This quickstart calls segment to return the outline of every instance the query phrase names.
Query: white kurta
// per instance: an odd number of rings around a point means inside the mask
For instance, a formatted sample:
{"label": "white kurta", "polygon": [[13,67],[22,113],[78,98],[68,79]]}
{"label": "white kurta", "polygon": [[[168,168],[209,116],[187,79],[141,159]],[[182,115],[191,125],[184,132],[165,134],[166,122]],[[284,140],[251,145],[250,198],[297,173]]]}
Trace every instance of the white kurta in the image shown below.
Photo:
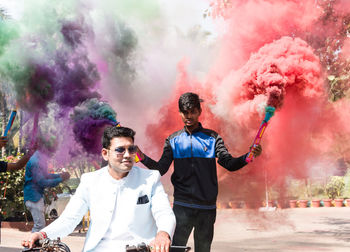
{"label": "white kurta", "polygon": [[[170,206],[167,196],[160,181],[160,175],[158,171],[154,171],[133,167],[127,176],[122,180],[115,182],[108,172],[108,166],[91,173],[84,174],[81,179],[81,183],[60,217],[50,225],[43,229],[51,239],[62,238],[71,233],[87,211],[90,210],[90,226],[87,234],[83,251],[102,251],[100,248],[105,248],[103,251],[125,251],[125,244],[134,245],[141,242],[147,243],[152,240],[158,231],[165,231],[172,237],[175,227],[175,217]],[[140,197],[147,197],[150,201],[143,204],[137,204]]]}

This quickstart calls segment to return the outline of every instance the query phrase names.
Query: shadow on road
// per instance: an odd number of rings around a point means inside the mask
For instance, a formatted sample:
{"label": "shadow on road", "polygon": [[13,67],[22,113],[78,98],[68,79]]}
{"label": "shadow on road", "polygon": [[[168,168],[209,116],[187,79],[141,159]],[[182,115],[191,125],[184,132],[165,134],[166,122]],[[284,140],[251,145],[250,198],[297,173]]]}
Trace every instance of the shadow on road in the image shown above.
{"label": "shadow on road", "polygon": [[321,219],[320,223],[336,227],[334,229],[322,230],[315,230],[311,233],[324,237],[325,236],[331,237],[339,241],[341,241],[350,242],[350,219],[325,217],[327,218],[325,218]]}

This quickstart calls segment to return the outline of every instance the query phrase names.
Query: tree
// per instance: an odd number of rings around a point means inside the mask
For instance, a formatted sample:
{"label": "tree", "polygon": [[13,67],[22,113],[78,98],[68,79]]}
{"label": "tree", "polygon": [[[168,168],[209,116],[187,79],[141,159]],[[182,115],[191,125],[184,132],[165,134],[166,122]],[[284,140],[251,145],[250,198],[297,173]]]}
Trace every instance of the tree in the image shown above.
{"label": "tree", "polygon": [[342,194],[345,186],[344,177],[338,176],[333,176],[327,184],[326,187],[326,192],[328,196],[330,199],[334,199],[340,197]]}
{"label": "tree", "polygon": [[329,93],[329,100],[333,102],[343,98],[346,96],[349,90],[350,82],[350,60],[341,56],[345,40],[350,37],[350,15],[345,12],[339,12],[337,8],[337,4],[342,3],[338,0],[318,0],[317,3],[318,7],[322,8],[323,13],[315,23],[312,30],[305,35],[305,39],[315,50],[315,52],[319,57],[324,70],[328,76],[327,80]]}

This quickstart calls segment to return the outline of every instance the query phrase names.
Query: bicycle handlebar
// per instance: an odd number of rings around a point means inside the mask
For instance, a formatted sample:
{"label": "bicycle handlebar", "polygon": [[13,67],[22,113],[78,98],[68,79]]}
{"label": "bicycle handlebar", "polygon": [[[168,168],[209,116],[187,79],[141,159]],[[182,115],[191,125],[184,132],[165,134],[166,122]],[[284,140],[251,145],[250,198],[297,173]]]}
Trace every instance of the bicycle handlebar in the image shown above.
{"label": "bicycle handlebar", "polygon": [[[136,246],[132,246],[126,245],[126,252],[149,252],[151,251],[150,246],[149,246],[144,243],[141,243]],[[183,246],[172,246],[174,245],[170,246],[170,252],[186,252],[191,250],[191,247]]]}
{"label": "bicycle handlebar", "polygon": [[[43,252],[70,252],[69,248],[65,243],[61,242],[60,237],[56,240],[51,240],[47,238],[43,240],[38,240],[34,243],[36,247],[32,248],[26,248],[21,251],[24,252],[32,252],[36,251]],[[151,251],[150,246],[149,246],[144,243],[141,243],[136,246],[132,246],[126,245],[126,252],[149,252]],[[191,250],[191,247],[181,246],[170,246],[170,252],[186,252]]]}
{"label": "bicycle handlebar", "polygon": [[61,242],[60,238],[59,238],[56,240],[51,240],[47,238],[43,240],[37,240],[34,245],[37,247],[31,248],[26,248],[21,252],[30,252],[34,251],[47,252],[70,252],[70,250],[68,246],[65,243]]}

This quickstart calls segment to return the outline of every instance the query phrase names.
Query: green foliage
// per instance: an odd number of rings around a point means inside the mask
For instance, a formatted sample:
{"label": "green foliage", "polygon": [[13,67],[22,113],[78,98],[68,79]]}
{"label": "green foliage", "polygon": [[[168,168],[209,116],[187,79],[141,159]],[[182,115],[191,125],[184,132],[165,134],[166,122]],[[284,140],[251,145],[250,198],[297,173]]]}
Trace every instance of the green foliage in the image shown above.
{"label": "green foliage", "polygon": [[[13,217],[17,218],[22,215],[22,217],[24,212],[23,197],[24,174],[24,170],[20,170],[14,172],[0,173],[0,211],[1,219],[7,219]],[[20,155],[16,157],[11,156],[3,158],[3,160],[12,162],[16,162]]]}
{"label": "green foliage", "polygon": [[332,199],[339,198],[342,194],[345,186],[344,177],[338,176],[333,176],[327,184],[326,187],[326,192],[329,198]]}
{"label": "green foliage", "polygon": [[350,198],[350,169],[348,169],[347,172],[344,177],[344,181],[345,185],[344,187],[343,194],[344,198]]}
{"label": "green foliage", "polygon": [[293,179],[288,182],[287,196],[291,199],[308,199],[309,197],[308,191],[304,181],[302,180]]}
{"label": "green foliage", "polygon": [[335,7],[341,2],[338,0],[318,0],[317,4],[322,11],[322,14],[316,23],[325,30],[329,31],[329,27],[334,27],[332,32],[319,32],[318,35],[313,34],[307,37],[306,39],[311,46],[315,49],[315,53],[319,56],[321,64],[328,75],[328,79],[329,99],[332,101],[336,101],[346,96],[349,91],[349,86],[350,76],[349,72],[350,68],[350,61],[348,58],[341,55],[345,40],[350,36],[350,15],[346,12],[340,11]]}
{"label": "green foliage", "polygon": [[315,181],[310,184],[310,189],[311,197],[314,199],[321,199],[325,197],[326,196],[326,192],[324,183],[323,183],[319,181]]}
{"label": "green foliage", "polygon": [[294,179],[290,179],[287,186],[287,194],[288,198],[293,199],[308,199],[310,200],[319,198],[323,198],[327,196],[325,189],[325,184],[323,181],[317,180]]}
{"label": "green foliage", "polygon": [[[326,81],[329,100],[333,102],[343,98],[349,95],[349,86],[350,76],[349,72],[350,68],[350,58],[343,54],[345,42],[350,35],[350,15],[348,12],[342,11],[339,8],[342,4],[340,0],[317,0],[315,3],[315,7],[320,10],[321,14],[318,19],[314,21],[311,31],[307,32],[297,32],[297,36],[305,40],[314,50],[315,54],[319,57],[322,67],[328,78]],[[226,0],[217,0],[217,2],[223,2]],[[221,6],[225,6],[222,3]]]}

